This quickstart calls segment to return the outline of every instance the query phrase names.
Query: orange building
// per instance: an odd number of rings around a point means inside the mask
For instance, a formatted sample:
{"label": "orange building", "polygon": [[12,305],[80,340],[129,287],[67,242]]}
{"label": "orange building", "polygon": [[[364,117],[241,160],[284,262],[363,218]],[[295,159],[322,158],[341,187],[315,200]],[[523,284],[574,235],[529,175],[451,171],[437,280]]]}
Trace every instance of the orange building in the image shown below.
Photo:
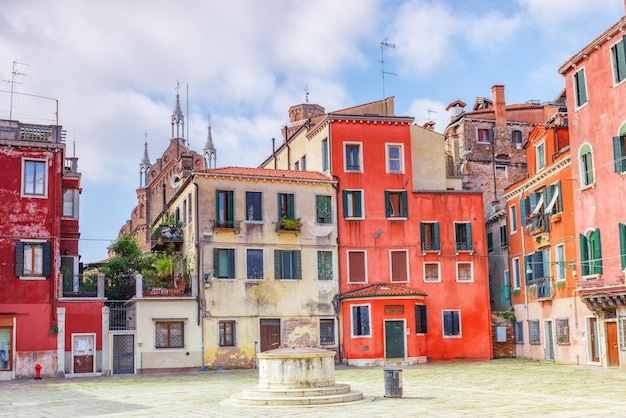
{"label": "orange building", "polygon": [[572,175],[567,120],[565,112],[557,112],[544,124],[535,126],[524,146],[527,152],[528,178],[518,182],[506,189],[505,195],[510,235],[509,242],[509,277],[512,290],[512,302],[517,320],[515,332],[516,356],[541,360],[553,360],[563,363],[577,364],[585,359],[584,317],[590,312],[577,296],[576,271],[573,266],[576,252]]}

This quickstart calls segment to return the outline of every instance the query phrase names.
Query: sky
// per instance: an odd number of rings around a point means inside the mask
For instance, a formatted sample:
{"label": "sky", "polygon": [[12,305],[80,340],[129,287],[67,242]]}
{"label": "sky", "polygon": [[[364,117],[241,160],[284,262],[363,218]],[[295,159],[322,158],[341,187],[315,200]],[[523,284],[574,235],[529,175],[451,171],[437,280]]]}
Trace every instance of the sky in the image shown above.
{"label": "sky", "polygon": [[[28,123],[57,124],[65,127],[68,156],[78,156],[83,188],[80,205],[81,261],[87,263],[101,260],[136,205],[136,189],[139,185],[139,166],[146,138],[152,163],[162,154],[169,142],[178,82],[190,148],[201,153],[206,140],[209,121],[217,154],[217,166],[257,166],[272,153],[271,137],[281,138],[281,127],[287,124],[289,107],[306,101],[323,106],[328,112],[395,96],[395,114],[412,116],[420,126],[431,118],[442,133],[450,119],[444,107],[459,99],[472,106],[477,97],[491,98],[491,86],[503,83],[507,103],[523,103],[529,100],[552,101],[566,85],[557,68],[624,15],[625,2],[621,0],[193,0],[3,0],[0,10],[0,119],[13,119]],[[386,73],[383,87],[381,59]]]}

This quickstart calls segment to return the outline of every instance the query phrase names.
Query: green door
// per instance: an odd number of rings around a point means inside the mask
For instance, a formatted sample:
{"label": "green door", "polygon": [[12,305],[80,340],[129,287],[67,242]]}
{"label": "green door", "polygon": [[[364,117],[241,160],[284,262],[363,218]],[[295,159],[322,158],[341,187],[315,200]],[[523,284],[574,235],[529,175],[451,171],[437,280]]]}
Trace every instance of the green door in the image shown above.
{"label": "green door", "polygon": [[400,320],[395,320],[391,321],[385,321],[385,358],[405,358],[404,337],[404,321]]}

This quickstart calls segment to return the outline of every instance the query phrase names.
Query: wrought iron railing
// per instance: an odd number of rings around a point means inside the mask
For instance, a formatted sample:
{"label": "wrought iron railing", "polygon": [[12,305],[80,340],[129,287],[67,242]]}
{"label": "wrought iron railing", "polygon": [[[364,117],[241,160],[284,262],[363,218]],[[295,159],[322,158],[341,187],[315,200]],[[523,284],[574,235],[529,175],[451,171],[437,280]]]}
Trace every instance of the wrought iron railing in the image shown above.
{"label": "wrought iron railing", "polygon": [[90,275],[62,275],[62,297],[97,297],[98,283],[98,279],[96,274],[92,274]]}
{"label": "wrought iron railing", "polygon": [[122,301],[114,301],[106,303],[109,308],[109,330],[136,330],[135,311],[135,307]]}
{"label": "wrought iron railing", "polygon": [[439,242],[422,242],[421,245],[422,251],[439,251],[440,249],[440,247]]}
{"label": "wrought iron railing", "polygon": [[551,286],[552,281],[550,277],[540,278],[535,280],[537,291],[537,299],[552,299],[552,284]]}

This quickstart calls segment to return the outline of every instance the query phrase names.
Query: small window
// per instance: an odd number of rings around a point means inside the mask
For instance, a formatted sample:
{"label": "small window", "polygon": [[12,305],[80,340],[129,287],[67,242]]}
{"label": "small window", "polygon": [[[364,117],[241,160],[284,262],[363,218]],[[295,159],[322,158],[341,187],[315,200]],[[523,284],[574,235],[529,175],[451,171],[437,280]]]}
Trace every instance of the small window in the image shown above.
{"label": "small window", "polygon": [[513,276],[513,289],[520,289],[521,285],[520,268],[520,263],[519,258],[515,258],[513,259],[512,260],[512,268],[511,268]]}
{"label": "small window", "polygon": [[569,345],[570,343],[569,321],[568,318],[556,318],[556,330],[557,344],[562,345]]}
{"label": "small window", "polygon": [[294,170],[299,171],[300,169],[300,162],[298,161],[297,160],[294,164]]}
{"label": "small window", "polygon": [[262,193],[260,192],[247,191],[245,194],[246,204],[246,220],[251,221],[263,221],[262,210]]}
{"label": "small window", "polygon": [[219,279],[235,279],[235,249],[214,248],[214,264],[215,276]]}
{"label": "small window", "polygon": [[300,250],[275,250],[275,279],[289,280],[300,279],[302,278],[301,271],[301,254]]}
{"label": "small window", "polygon": [[278,204],[279,212],[278,216],[279,220],[283,218],[291,219],[295,219],[296,215],[295,214],[295,195],[291,193],[278,193]]}
{"label": "small window", "polygon": [[472,251],[473,249],[472,238],[471,223],[467,222],[455,222],[455,243],[456,251]]}
{"label": "small window", "polygon": [[491,231],[487,233],[487,243],[488,251],[489,253],[493,252],[493,234]]}
{"label": "small window", "polygon": [[405,282],[409,281],[408,272],[408,252],[405,250],[401,250],[399,251],[390,251],[391,269],[391,282]]}
{"label": "small window", "polygon": [[15,275],[19,277],[28,278],[43,278],[51,276],[52,256],[52,244],[47,242],[16,242],[15,270]]}
{"label": "small window", "polygon": [[556,280],[559,281],[565,280],[566,276],[566,272],[564,248],[564,244],[557,244],[555,253],[556,263]]}
{"label": "small window", "polygon": [[424,262],[424,282],[440,282],[440,267],[438,262]]}
{"label": "small window", "polygon": [[246,254],[247,280],[263,280],[264,276],[263,249],[247,249]]}
{"label": "small window", "polygon": [[545,166],[546,164],[545,149],[545,145],[542,141],[542,143],[538,144],[535,149],[536,159],[536,171],[542,170]]}
{"label": "small window", "polygon": [[386,218],[408,218],[407,195],[406,191],[385,191],[385,200]]}
{"label": "small window", "polygon": [[508,176],[507,166],[503,165],[495,165],[495,173],[497,178],[501,178],[506,179]]}
{"label": "small window", "polygon": [[493,141],[493,130],[490,128],[478,128],[477,131],[477,140],[478,142],[489,143]]}
{"label": "small window", "polygon": [[625,45],[624,38],[616,43],[611,47],[611,54],[613,73],[614,80],[614,84],[617,84],[626,79],[626,64]]}
{"label": "small window", "polygon": [[236,322],[233,320],[222,320],[218,322],[218,345],[221,347],[231,347],[236,345],[235,341],[236,331]]}
{"label": "small window", "polygon": [[47,194],[46,161],[36,160],[24,160],[23,165],[22,194],[25,196],[32,196],[45,197]]}
{"label": "small window", "polygon": [[345,171],[358,172],[362,171],[361,153],[360,148],[360,144],[349,143],[345,145]]}
{"label": "small window", "polygon": [[403,155],[403,144],[387,144],[386,148],[387,164],[387,173],[404,173]]}
{"label": "small window", "polygon": [[626,135],[619,136],[613,137],[614,166],[615,172],[621,173],[626,171],[626,148],[625,144],[626,140]]}
{"label": "small window", "polygon": [[317,251],[318,271],[318,280],[333,280],[333,262],[332,251]]}
{"label": "small window", "polygon": [[182,211],[183,217],[183,225],[187,225],[187,200],[183,200],[183,207]]}
{"label": "small window", "polygon": [[515,205],[511,205],[509,209],[509,223],[511,226],[511,233],[516,233],[518,228],[517,227],[518,223],[517,222],[517,209]]}
{"label": "small window", "polygon": [[500,247],[506,247],[508,244],[508,232],[506,223],[499,226],[500,234]]}
{"label": "small window", "polygon": [[422,251],[440,251],[439,228],[439,222],[421,222],[420,227],[421,245]]}
{"label": "small window", "polygon": [[325,346],[335,345],[335,319],[319,319],[319,341],[320,345]]}
{"label": "small window", "polygon": [[461,337],[461,319],[459,310],[445,310],[442,312],[443,316],[443,333],[444,337]]}
{"label": "small window", "polygon": [[541,343],[540,334],[540,325],[538,320],[530,320],[529,322],[528,320],[529,330],[529,343],[533,345],[538,345]]}
{"label": "small window", "polygon": [[328,224],[332,223],[332,213],[331,196],[321,195],[316,195],[316,222],[320,224]]}
{"label": "small window", "polygon": [[518,344],[523,344],[524,340],[523,335],[523,322],[518,320],[515,324],[515,343]]}
{"label": "small window", "polygon": [[343,210],[344,218],[357,218],[361,219],[363,216],[363,192],[359,190],[343,190]]}
{"label": "small window", "polygon": [[216,226],[222,228],[234,228],[234,194],[232,190],[216,190],[216,205],[217,209],[216,220]]}
{"label": "small window", "polygon": [[303,155],[301,158],[301,169],[302,171],[306,171],[307,169],[306,159],[306,155]]}
{"label": "small window", "polygon": [[427,310],[425,305],[415,305],[415,326],[416,334],[427,334]]}
{"label": "small window", "polygon": [[457,262],[457,282],[473,282],[473,266],[471,262]]}
{"label": "small window", "polygon": [[322,148],[322,171],[324,172],[328,170],[329,170],[330,166],[329,149],[328,139],[327,138],[323,140],[321,144]]}
{"label": "small window", "polygon": [[579,107],[587,103],[587,90],[585,78],[585,72],[583,68],[573,74],[574,90],[574,98],[575,106]]}
{"label": "small window", "polygon": [[169,348],[184,348],[184,321],[169,321],[167,322],[156,322],[155,326],[156,342],[156,348],[160,349]]}
{"label": "small window", "polygon": [[348,251],[348,283],[363,283],[367,282],[366,271],[366,253],[363,251]]}
{"label": "small window", "polygon": [[370,309],[369,305],[354,305],[351,307],[352,331],[352,337],[371,337]]}
{"label": "small window", "polygon": [[79,194],[78,190],[74,189],[63,189],[63,212],[62,216],[70,218],[78,218],[78,200]]}
{"label": "small window", "polygon": [[522,133],[522,131],[518,130],[513,130],[512,133],[512,141],[516,148],[517,149],[521,149],[523,144]]}
{"label": "small window", "polygon": [[581,177],[581,184],[582,188],[588,187],[593,185],[595,181],[594,178],[594,167],[592,150],[590,144],[584,144],[580,149],[579,153],[579,157]]}

